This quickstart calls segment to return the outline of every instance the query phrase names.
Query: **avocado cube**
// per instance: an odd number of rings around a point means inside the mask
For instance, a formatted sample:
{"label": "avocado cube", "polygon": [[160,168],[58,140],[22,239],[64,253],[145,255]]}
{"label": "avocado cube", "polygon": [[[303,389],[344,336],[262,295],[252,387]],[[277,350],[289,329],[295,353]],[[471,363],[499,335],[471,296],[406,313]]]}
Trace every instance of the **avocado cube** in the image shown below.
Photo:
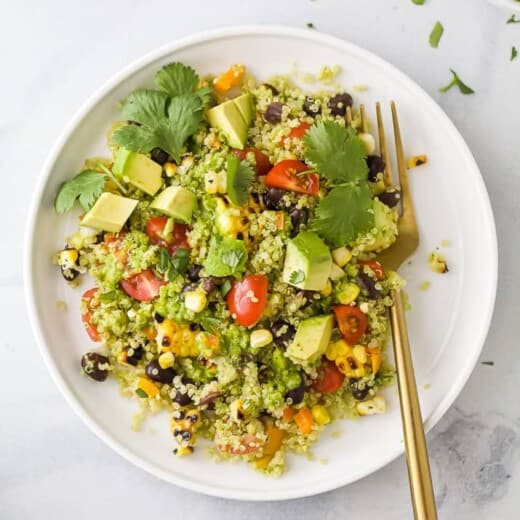
{"label": "avocado cube", "polygon": [[321,357],[325,352],[331,338],[334,321],[333,315],[316,316],[303,320],[299,325],[293,341],[287,350],[288,356],[296,363],[308,362],[312,363]]}
{"label": "avocado cube", "polygon": [[93,206],[85,215],[81,221],[81,226],[88,226],[100,230],[115,233],[120,231],[139,202],[136,200],[105,192],[98,199]]}
{"label": "avocado cube", "polygon": [[303,290],[321,291],[326,287],[332,265],[332,258],[329,249],[318,235],[312,232],[302,232],[288,242],[282,278],[284,282],[290,284]]}
{"label": "avocado cube", "polygon": [[226,137],[230,146],[239,149],[243,149],[247,140],[249,126],[251,125],[254,115],[253,101],[250,94],[246,93],[233,99],[224,102],[208,110],[207,114],[209,122],[212,127],[220,129]]}
{"label": "avocado cube", "polygon": [[155,195],[161,186],[162,182],[162,167],[145,155],[122,148],[120,148],[116,154],[113,166],[113,174],[122,178],[139,189],[150,195]]}
{"label": "avocado cube", "polygon": [[153,201],[150,207],[159,211],[170,217],[180,220],[184,222],[189,222],[196,207],[197,201],[196,196],[189,190],[180,186],[170,186],[161,192]]}

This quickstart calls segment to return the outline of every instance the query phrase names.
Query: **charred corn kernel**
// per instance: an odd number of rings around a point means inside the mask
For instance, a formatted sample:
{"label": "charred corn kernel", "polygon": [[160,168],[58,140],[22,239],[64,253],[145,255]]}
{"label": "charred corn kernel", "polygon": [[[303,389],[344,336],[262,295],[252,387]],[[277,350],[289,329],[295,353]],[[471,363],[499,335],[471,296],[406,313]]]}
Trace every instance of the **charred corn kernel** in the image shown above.
{"label": "charred corn kernel", "polygon": [[164,352],[159,356],[158,361],[159,364],[162,369],[166,369],[172,367],[173,367],[175,360],[174,354],[171,352]]}
{"label": "charred corn kernel", "polygon": [[428,258],[428,263],[430,267],[434,272],[442,274],[448,272],[448,268],[446,260],[443,255],[438,252],[432,252]]}
{"label": "charred corn kernel", "polygon": [[138,389],[142,390],[147,396],[148,397],[152,397],[156,396],[159,392],[159,389],[153,382],[148,379],[144,377],[140,377],[138,380]]}
{"label": "charred corn kernel", "polygon": [[338,280],[344,277],[346,274],[336,263],[332,262],[331,270],[329,276],[330,279],[334,281]]}
{"label": "charred corn kernel", "polygon": [[329,414],[327,410],[324,406],[320,405],[316,405],[312,407],[311,411],[315,422],[320,425],[324,425],[330,423],[331,419]]}
{"label": "charred corn kernel", "polygon": [[194,450],[193,446],[189,445],[185,446],[180,446],[176,449],[174,451],[175,455],[179,457],[188,455],[192,454]]}
{"label": "charred corn kernel", "polygon": [[342,339],[329,344],[326,350],[326,356],[330,361],[334,361],[338,358],[345,357],[348,353],[350,348],[346,342]]}
{"label": "charred corn kernel", "polygon": [[176,174],[177,170],[177,165],[171,162],[166,162],[163,167],[166,175],[168,177],[172,177]]}
{"label": "charred corn kernel", "polygon": [[331,280],[327,280],[325,288],[320,291],[320,294],[326,297],[327,296],[329,296],[332,292],[332,285],[330,281]]}
{"label": "charred corn kernel", "polygon": [[251,333],[250,338],[250,346],[253,348],[260,348],[270,344],[273,340],[272,334],[269,330],[265,329],[257,329]]}
{"label": "charred corn kernel", "polygon": [[123,351],[118,354],[117,353],[116,359],[119,364],[126,365],[130,365],[127,362],[128,357],[126,351]]}
{"label": "charred corn kernel", "polygon": [[386,410],[386,401],[382,395],[378,395],[373,398],[369,400],[364,401],[356,403],[356,408],[360,416],[364,416],[380,414],[384,413]]}
{"label": "charred corn kernel", "polygon": [[182,159],[181,163],[177,169],[178,174],[183,174],[185,173],[193,166],[194,162],[193,156],[191,154],[186,156]]}
{"label": "charred corn kernel", "polygon": [[349,378],[359,378],[365,376],[365,369],[363,365],[356,362],[352,354],[352,348],[348,347],[349,352],[346,356],[342,357],[338,357],[334,360],[339,371]]}
{"label": "charred corn kernel", "polygon": [[368,362],[368,358],[366,350],[364,346],[358,345],[359,346],[354,346],[352,349],[352,355],[358,364],[365,364]]}
{"label": "charred corn kernel", "polygon": [[197,288],[196,290],[186,292],[184,302],[186,308],[196,313],[201,312],[206,307],[207,303],[207,296],[205,291],[201,288]]}
{"label": "charred corn kernel", "polygon": [[237,399],[231,403],[230,408],[230,413],[231,417],[235,422],[240,421],[244,419],[246,415],[246,412],[244,408],[244,404],[243,400],[239,399]]}
{"label": "charred corn kernel", "polygon": [[64,269],[72,269],[77,266],[77,262],[79,255],[78,250],[70,248],[72,249],[65,249],[60,252],[58,258],[58,264]]}
{"label": "charred corn kernel", "polygon": [[339,267],[343,267],[351,260],[352,256],[352,252],[348,249],[343,246],[332,251],[332,256],[334,261]]}
{"label": "charred corn kernel", "polygon": [[357,135],[364,147],[367,155],[373,154],[375,150],[375,140],[373,136],[371,134],[367,133],[361,133]]}
{"label": "charred corn kernel", "polygon": [[214,194],[218,193],[218,177],[216,173],[214,172],[209,172],[205,174],[204,179],[204,185],[206,193],[210,194]]}
{"label": "charred corn kernel", "polygon": [[407,162],[407,169],[411,169],[416,167],[427,163],[427,156],[425,155],[417,155],[409,158]]}
{"label": "charred corn kernel", "polygon": [[169,351],[173,350],[175,341],[179,328],[177,324],[172,320],[168,318],[160,318],[160,321],[158,321],[156,316],[156,326],[157,330],[156,339],[158,345],[161,352],[165,351]]}
{"label": "charred corn kernel", "polygon": [[219,172],[217,175],[217,189],[218,193],[224,194],[227,193],[227,177],[226,172]]}
{"label": "charred corn kernel", "polygon": [[286,431],[281,429],[274,426],[270,425],[266,427],[266,431],[267,439],[263,447],[263,455],[273,455],[279,450],[282,445],[285,435]]}

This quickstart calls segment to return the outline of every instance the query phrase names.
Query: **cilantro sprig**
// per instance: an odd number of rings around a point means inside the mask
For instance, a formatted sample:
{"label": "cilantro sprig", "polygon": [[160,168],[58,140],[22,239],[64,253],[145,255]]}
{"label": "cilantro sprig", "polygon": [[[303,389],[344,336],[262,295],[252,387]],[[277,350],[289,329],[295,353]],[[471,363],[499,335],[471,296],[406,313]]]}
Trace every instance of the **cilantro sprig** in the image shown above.
{"label": "cilantro sprig", "polygon": [[315,231],[334,246],[342,246],[355,239],[358,234],[368,230],[374,223],[373,201],[368,183],[368,169],[365,150],[363,144],[352,129],[343,127],[334,122],[318,122],[310,128],[303,140],[306,161],[313,163],[321,176],[329,180],[333,188],[318,204],[312,226]]}
{"label": "cilantro sprig", "polygon": [[179,63],[171,63],[159,70],[154,78],[158,89],[139,89],[131,93],[120,108],[124,118],[139,125],[125,125],[116,130],[113,135],[113,141],[120,146],[136,152],[149,152],[154,148],[161,148],[179,162],[181,150],[188,138],[196,132],[202,119],[204,109],[209,100],[211,89],[207,88],[197,89],[199,78],[195,71],[190,67]]}
{"label": "cilantro sprig", "polygon": [[453,76],[450,83],[443,87],[438,90],[443,93],[451,89],[452,87],[457,86],[461,93],[466,95],[473,94],[474,90],[464,83],[453,69],[449,69]]}
{"label": "cilantro sprig", "polygon": [[160,247],[159,254],[158,270],[170,281],[173,281],[177,275],[182,275],[186,272],[189,260],[190,253],[188,249],[184,248],[179,248],[172,257],[167,250]]}
{"label": "cilantro sprig", "polygon": [[431,47],[436,48],[438,47],[439,43],[444,31],[444,28],[442,24],[438,21],[437,21],[434,26],[430,34],[429,39],[429,43]]}
{"label": "cilantro sprig", "polygon": [[304,271],[300,270],[295,270],[297,271],[292,271],[290,275],[289,280],[291,284],[298,284],[304,281],[305,279],[305,275]]}
{"label": "cilantro sprig", "polygon": [[226,178],[227,188],[227,193],[232,203],[240,206],[244,205],[248,200],[249,190],[254,178],[253,170],[250,164],[245,160],[240,161],[238,157],[232,153],[228,155],[227,162],[227,174]]}
{"label": "cilantro sprig", "polygon": [[512,61],[516,59],[518,55],[518,51],[514,45],[511,50],[511,54],[510,61]]}
{"label": "cilantro sprig", "polygon": [[64,213],[72,208],[76,200],[77,200],[84,211],[87,212],[101,194],[105,185],[106,175],[93,170],[88,169],[81,172],[73,178],[63,183],[58,192],[54,204],[56,212],[60,214]]}

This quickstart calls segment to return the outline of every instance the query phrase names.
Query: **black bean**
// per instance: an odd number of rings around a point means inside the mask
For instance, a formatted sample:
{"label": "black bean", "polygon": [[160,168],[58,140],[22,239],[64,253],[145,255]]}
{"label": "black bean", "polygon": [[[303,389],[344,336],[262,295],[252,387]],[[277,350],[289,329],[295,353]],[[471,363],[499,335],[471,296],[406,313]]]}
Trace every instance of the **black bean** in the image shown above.
{"label": "black bean", "polygon": [[278,95],[279,93],[279,91],[272,85],[268,83],[262,83],[261,86],[271,91],[273,95]]}
{"label": "black bean", "polygon": [[180,391],[177,391],[173,400],[173,401],[181,406],[186,406],[191,403],[192,403],[192,398],[187,394],[189,393],[184,393]]}
{"label": "black bean", "polygon": [[208,404],[215,400],[216,398],[220,396],[220,393],[218,392],[212,392],[208,394],[199,401],[199,405],[203,405]]}
{"label": "black bean", "polygon": [[334,96],[329,100],[328,105],[333,116],[345,116],[347,108],[353,104],[353,100],[351,96],[347,93],[339,93]]}
{"label": "black bean", "polygon": [[158,382],[163,383],[171,384],[176,374],[175,370],[171,367],[164,369],[160,366],[157,360],[153,360],[146,365],[145,370],[146,375],[151,379]]}
{"label": "black bean", "polygon": [[361,288],[365,290],[368,294],[368,298],[375,300],[380,296],[380,291],[375,287],[377,281],[372,278],[367,274],[360,270],[358,277],[358,282]]}
{"label": "black bean", "polygon": [[309,210],[306,208],[293,208],[289,213],[293,227],[294,234],[298,233],[301,227],[306,225],[308,221],[309,217]]}
{"label": "black bean", "polygon": [[105,236],[106,235],[102,232],[101,232],[96,235],[96,237],[95,244],[99,244],[103,242],[104,242]]}
{"label": "black bean", "polygon": [[385,165],[384,161],[381,156],[377,155],[368,155],[366,159],[369,170],[368,177],[369,181],[376,182],[379,173],[383,173],[385,169]]}
{"label": "black bean", "polygon": [[138,361],[142,359],[144,353],[144,349],[140,346],[135,348],[133,347],[126,347],[124,350],[126,354],[126,362],[131,365],[135,367],[138,363]]}
{"label": "black bean", "polygon": [[349,386],[354,399],[361,401],[365,399],[370,391],[370,387],[366,383],[365,381],[357,379],[349,379]]}
{"label": "black bean", "polygon": [[202,279],[202,284],[201,282],[202,287],[206,293],[209,293],[218,287],[218,280],[214,277],[205,277],[203,278]]}
{"label": "black bean", "polygon": [[276,123],[280,123],[282,119],[282,114],[284,105],[279,102],[271,102],[268,106],[264,113],[264,118],[267,122],[275,124]]}
{"label": "black bean", "polygon": [[65,268],[62,266],[60,266],[61,273],[63,277],[66,281],[71,282],[75,280],[80,273],[76,270],[72,268]]}
{"label": "black bean", "polygon": [[158,313],[156,312],[154,315],[154,320],[158,323],[162,323],[164,321],[164,317]]}
{"label": "black bean", "polygon": [[287,194],[287,191],[280,188],[269,187],[264,194],[264,203],[267,209],[273,210],[277,210],[283,207],[282,201],[283,197]]}
{"label": "black bean", "polygon": [[299,386],[288,391],[285,395],[285,399],[288,400],[290,399],[292,405],[296,405],[302,402],[304,398],[306,387],[303,377]]}
{"label": "black bean", "polygon": [[380,201],[387,206],[391,208],[395,207],[399,203],[401,198],[400,191],[397,189],[392,189],[382,193],[377,196]]}
{"label": "black bean", "polygon": [[295,328],[290,324],[282,320],[278,320],[272,324],[270,328],[273,336],[273,342],[278,346],[283,347],[287,347],[292,340],[295,334]]}
{"label": "black bean", "polygon": [[160,148],[154,148],[151,152],[151,159],[162,166],[163,165],[171,159],[168,153],[163,150]]}
{"label": "black bean", "polygon": [[314,98],[310,97],[306,97],[303,106],[303,111],[308,115],[314,117],[318,114],[320,113],[321,109]]}
{"label": "black bean", "polygon": [[315,301],[315,295],[319,293],[315,291],[308,290],[298,291],[298,296],[300,296],[304,302],[304,306],[305,306]]}
{"label": "black bean", "polygon": [[200,274],[203,267],[202,265],[193,265],[188,272],[188,277],[191,281],[196,282],[200,279]]}
{"label": "black bean", "polygon": [[92,379],[99,382],[103,382],[107,379],[109,371],[109,360],[106,356],[93,352],[88,352],[81,357],[81,366],[85,374]]}

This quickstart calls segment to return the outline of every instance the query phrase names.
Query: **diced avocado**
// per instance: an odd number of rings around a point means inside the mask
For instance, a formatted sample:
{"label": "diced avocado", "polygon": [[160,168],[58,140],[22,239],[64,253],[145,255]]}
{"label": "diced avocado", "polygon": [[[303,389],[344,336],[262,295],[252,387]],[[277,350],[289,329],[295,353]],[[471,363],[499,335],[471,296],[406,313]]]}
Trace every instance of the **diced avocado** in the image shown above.
{"label": "diced avocado", "polygon": [[196,207],[197,201],[196,196],[189,190],[180,186],[170,186],[157,195],[153,201],[150,207],[159,211],[170,217],[186,222],[189,222]]}
{"label": "diced avocado", "polygon": [[145,155],[122,148],[117,151],[113,167],[113,173],[118,176],[126,180],[131,184],[150,195],[155,195],[161,186],[162,182],[162,167]]}
{"label": "diced avocado", "polygon": [[360,249],[364,251],[380,251],[389,247],[395,242],[397,235],[397,212],[384,204],[377,199],[374,199],[373,203],[374,215],[374,227],[376,230],[373,240],[361,245]]}
{"label": "diced avocado", "polygon": [[283,281],[304,290],[322,291],[326,287],[332,265],[332,259],[329,249],[318,235],[312,232],[302,232],[288,242],[283,273],[282,275]]}
{"label": "diced avocado", "polygon": [[329,343],[332,334],[334,319],[332,315],[323,315],[321,316],[315,316],[302,321],[299,325],[292,344],[288,347],[287,352],[288,356],[295,362],[314,362],[324,354]]}
{"label": "diced avocado", "polygon": [[137,205],[139,200],[136,200],[105,192],[99,198],[91,209],[86,214],[81,221],[81,225],[91,227],[96,229],[114,233],[119,232]]}
{"label": "diced avocado", "polygon": [[247,93],[232,99],[224,102],[208,110],[208,119],[211,126],[220,129],[227,138],[230,146],[236,148],[243,149],[247,140],[248,129],[253,119],[253,102],[251,94]]}

